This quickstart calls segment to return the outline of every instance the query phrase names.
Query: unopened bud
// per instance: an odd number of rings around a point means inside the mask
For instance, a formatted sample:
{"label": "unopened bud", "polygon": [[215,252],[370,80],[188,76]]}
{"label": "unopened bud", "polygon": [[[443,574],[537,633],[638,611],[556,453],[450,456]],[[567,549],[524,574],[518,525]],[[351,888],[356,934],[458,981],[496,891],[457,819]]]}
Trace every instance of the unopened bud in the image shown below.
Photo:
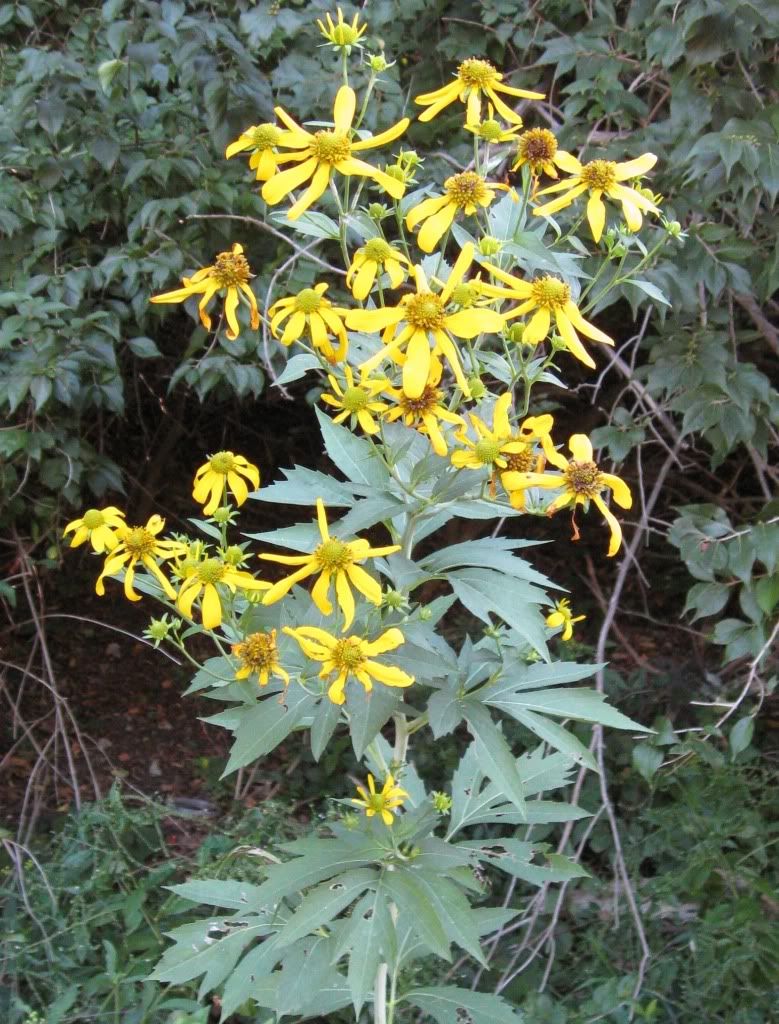
{"label": "unopened bud", "polygon": [[451,809],[452,805],[452,798],[448,795],[442,792],[434,791],[431,795],[434,809],[440,814],[448,813]]}
{"label": "unopened bud", "polygon": [[212,516],[215,522],[221,525],[229,523],[231,518],[231,510],[223,505],[215,510]]}
{"label": "unopened bud", "polygon": [[481,255],[488,256],[493,256],[499,253],[503,244],[500,240],[492,236],[483,236],[478,243],[478,248]]}
{"label": "unopened bud", "polygon": [[385,71],[391,65],[382,54],[375,54],[368,57],[368,64],[371,71],[376,74],[379,74]]}
{"label": "unopened bud", "polygon": [[682,232],[682,228],[681,223],[675,220],[667,223],[666,228],[667,232],[671,237],[678,238]]}
{"label": "unopened bud", "polygon": [[240,566],[245,560],[245,553],[241,547],[237,545],[230,545],[224,553],[224,559],[230,566]]}
{"label": "unopened bud", "polygon": [[471,397],[476,401],[481,400],[487,392],[486,386],[478,375],[473,375],[468,378],[468,384]]}
{"label": "unopened bud", "polygon": [[370,218],[375,221],[378,222],[385,218],[390,212],[389,208],[379,203],[373,203],[368,206],[367,211]]}

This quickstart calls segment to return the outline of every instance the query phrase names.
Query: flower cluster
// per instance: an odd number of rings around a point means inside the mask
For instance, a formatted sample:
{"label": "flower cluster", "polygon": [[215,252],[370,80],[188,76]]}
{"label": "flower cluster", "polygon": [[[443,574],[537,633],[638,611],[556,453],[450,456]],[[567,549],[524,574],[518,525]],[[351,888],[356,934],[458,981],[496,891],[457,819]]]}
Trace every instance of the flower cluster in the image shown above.
{"label": "flower cluster", "polygon": [[[372,90],[388,63],[382,54],[365,54],[367,25],[338,11],[317,23],[322,37],[343,63],[344,84],[337,89],[329,120],[302,124],[278,105],[272,121],[246,127],[225,149],[226,160],[243,153],[266,207],[287,206],[279,220],[330,245],[316,257],[318,277],[337,271],[330,281],[305,273],[272,295],[278,273],[261,275],[268,308],[259,309],[257,280],[241,242],[216,255],[212,265],[191,271],[179,288],[151,297],[154,304],[188,302],[206,330],[212,330],[212,302],[219,297],[228,342],[262,325],[265,340],[308,352],[302,361],[323,371],[320,397],[336,423],[364,433],[359,451],[370,450],[420,509],[467,494],[502,515],[551,515],[570,507],[573,539],[579,539],[578,509],[595,506],[607,523],[609,557],[620,549],[623,531],[607,500],[629,510],[633,499],[625,481],[601,468],[587,436],[574,432],[565,457],[554,442],[552,412],[529,413],[531,390],[538,383],[557,383],[558,360],[571,356],[589,370],[613,339],[590,319],[620,271],[607,286],[573,262],[588,254],[615,260],[615,238],[628,245],[647,215],[659,215],[658,200],[639,184],[657,160],[650,152],[621,163],[600,152],[588,161],[562,150],[549,127],[524,125],[543,92],[511,85],[489,61],[474,57],[461,61],[451,82],[416,97],[422,123],[456,110],[473,144],[473,160],[438,184],[420,183],[425,161],[407,148],[375,158],[406,134],[408,116],[370,132]],[[400,666],[413,603],[402,581],[410,560],[409,513],[387,512],[383,520],[391,542],[369,541],[330,517],[315,488],[302,499],[316,508],[316,524],[301,524],[280,535],[288,553],[259,552],[271,578],[256,576],[249,543],[229,544],[226,529],[260,483],[260,470],[240,454],[217,451],[195,472],[192,495],[202,509],[205,541],[164,533],[165,521],[155,513],[142,525],[130,525],[117,506],[88,510],[64,529],[72,547],[88,543],[104,561],[95,588],[103,596],[106,578],[121,578],[128,600],[141,600],[134,586],[159,598],[177,618],[155,620],[147,634],[154,643],[183,643],[181,630],[210,632],[230,669],[229,684],[255,701],[275,692],[320,701],[344,721],[362,709],[376,685],[403,692],[417,680]],[[398,725],[398,763],[375,759],[381,789],[370,772],[350,803],[389,826],[409,795],[396,780],[414,788],[403,775],[403,727]],[[397,422],[421,436],[420,473],[432,464],[440,474],[436,490],[414,490],[417,480],[400,477],[384,437],[402,433]],[[541,237],[569,238],[586,218],[592,243],[577,240],[576,252],[537,258]],[[546,626],[568,642],[579,620],[563,598],[547,613]],[[353,49],[362,55],[369,83],[363,102],[348,83],[347,63]],[[580,219],[565,234],[553,217],[581,201]],[[501,157],[517,176],[515,186],[493,178]],[[624,222],[605,233],[609,203],[616,204]],[[438,815],[450,811],[453,799],[438,792],[431,803]],[[354,526],[377,528],[381,513]],[[525,251],[517,241],[523,235],[532,239]],[[382,591],[382,573],[394,589]]]}

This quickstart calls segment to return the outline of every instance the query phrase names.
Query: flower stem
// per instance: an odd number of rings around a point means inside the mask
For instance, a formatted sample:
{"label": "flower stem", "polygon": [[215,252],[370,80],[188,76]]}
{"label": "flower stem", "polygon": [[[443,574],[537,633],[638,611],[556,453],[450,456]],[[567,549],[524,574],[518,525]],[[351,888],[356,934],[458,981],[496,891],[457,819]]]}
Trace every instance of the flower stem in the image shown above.
{"label": "flower stem", "polygon": [[374,1024],[388,1024],[387,1011],[387,993],[386,988],[388,973],[388,964],[385,962],[378,965],[374,986]]}

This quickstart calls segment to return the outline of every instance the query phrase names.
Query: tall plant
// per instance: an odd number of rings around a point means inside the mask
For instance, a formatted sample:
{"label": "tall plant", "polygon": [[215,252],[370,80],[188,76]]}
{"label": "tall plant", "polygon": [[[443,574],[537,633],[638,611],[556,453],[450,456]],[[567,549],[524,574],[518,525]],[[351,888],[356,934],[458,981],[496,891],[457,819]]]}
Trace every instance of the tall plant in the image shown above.
{"label": "tall plant", "polygon": [[[247,127],[225,155],[245,154],[270,208],[290,198],[286,229],[333,242],[343,260],[333,271],[352,296],[329,299],[327,279],[261,309],[252,288],[251,243],[247,238],[152,301],[192,304],[203,325],[233,339],[261,322],[282,345],[298,347],[277,384],[318,373],[322,391],[318,419],[333,473],[296,467],[262,488],[259,469],[241,454],[218,451],[197,470],[192,494],[203,510],[196,536],[165,536],[161,517],[131,526],[120,508],[89,509],[65,531],[106,559],[96,589],[119,577],[130,601],[150,594],[168,609],[147,631],[155,643],[173,643],[197,668],[190,690],[227,706],[206,720],[235,735],[226,774],[256,763],[294,733],[319,759],[335,736],[348,732],[357,766],[345,764],[339,816],[285,847],[289,859],[270,863],[262,885],[203,879],[174,887],[179,894],[220,912],[179,929],[153,976],[175,984],[202,976],[201,995],[220,986],[223,1017],[250,1001],[278,1015],[304,1019],[351,1007],[357,1020],[368,1006],[377,1024],[389,1024],[419,1011],[440,1021],[504,1022],[517,1019],[502,998],[449,984],[420,984],[419,960],[450,960],[453,944],[483,966],[518,914],[510,905],[490,906],[488,878],[495,870],[531,886],[566,881],[582,873],[580,865],[534,838],[534,830],[583,819],[588,811],[549,794],[564,789],[576,767],[598,768],[590,749],[569,723],[642,730],[581,682],[597,668],[552,657],[548,641],[570,639],[577,618],[551,582],[517,553],[534,542],[500,535],[505,524],[570,508],[574,541],[592,504],[609,526],[608,557],[619,551],[623,533],[607,499],[628,510],[633,502],[628,486],[597,463],[587,435],[574,433],[563,455],[554,439],[554,417],[542,409],[535,386],[564,387],[560,375],[573,358],[592,368],[609,337],[589,319],[612,289],[636,282],[677,226],[668,224],[640,179],[656,162],[651,154],[581,163],[544,127],[525,128],[513,103],[543,98],[541,93],[512,86],[487,60],[465,59],[450,84],[417,98],[425,122],[457,104],[473,139],[473,160],[440,184],[421,182],[421,160],[403,148],[383,167],[365,159],[401,138],[410,120],[370,132],[372,102],[388,60],[362,48],[366,26],[339,13],[319,26],[341,61],[343,79],[328,120],[304,128],[280,106],[275,121]],[[447,785],[431,791],[414,766],[413,747],[454,734],[464,741],[461,759]],[[316,508],[316,520],[256,534],[235,532],[246,499]],[[441,531],[455,519],[485,524],[486,537],[447,544]],[[515,154],[516,188],[494,178],[510,147]],[[256,555],[288,573],[272,582],[251,572]],[[367,81],[359,97],[349,82],[354,55],[363,57]],[[195,635],[209,637],[215,656],[201,663],[188,648]],[[469,614],[475,636],[463,635],[452,607],[459,601]]]}

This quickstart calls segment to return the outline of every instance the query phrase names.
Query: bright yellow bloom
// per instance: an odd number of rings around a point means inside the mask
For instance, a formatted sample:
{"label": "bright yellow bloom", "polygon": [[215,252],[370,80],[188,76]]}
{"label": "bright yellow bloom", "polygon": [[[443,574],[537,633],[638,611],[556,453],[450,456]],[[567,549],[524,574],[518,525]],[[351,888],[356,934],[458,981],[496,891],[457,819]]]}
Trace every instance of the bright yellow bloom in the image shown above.
{"label": "bright yellow bloom", "polygon": [[517,122],[507,128],[494,118],[494,109],[492,103],[488,103],[488,116],[485,120],[474,123],[466,123],[463,128],[488,144],[494,144],[515,141],[517,134],[522,130],[522,119],[518,118]]}
{"label": "bright yellow bloom", "polygon": [[606,209],[601,197],[604,194],[620,203],[627,227],[634,232],[640,230],[642,223],[642,212],[659,213],[658,207],[638,191],[620,183],[627,180],[643,176],[656,164],[657,157],[650,153],[624,163],[596,159],[583,165],[570,154],[560,152],[555,161],[560,168],[572,176],[542,190],[539,195],[563,192],[561,196],[533,210],[535,216],[549,216],[573,203],[576,198],[585,192],[590,193],[587,205],[587,217],[595,243],[600,240],[605,223]]}
{"label": "bright yellow bloom", "polygon": [[271,586],[267,582],[258,580],[248,573],[241,571],[219,558],[209,557],[194,565],[189,571],[179,591],[176,602],[180,611],[191,619],[193,604],[197,598],[201,598],[201,611],[203,626],[207,629],[216,629],[222,623],[222,608],[220,594],[216,584],[225,585],[234,594],[237,588],[244,590],[268,590]]}
{"label": "bright yellow bloom", "polygon": [[[329,362],[334,363],[345,358],[348,350],[348,339],[343,320],[348,310],[335,307],[323,296],[329,286],[323,282],[312,288],[305,288],[296,295],[278,300],[269,308],[268,313],[271,319],[271,332],[278,338],[278,330],[282,323],[289,318],[280,339],[282,344],[289,346],[302,336],[307,327],[312,345],[321,352]],[[338,347],[334,348],[329,337],[330,333],[338,339]]]}
{"label": "bright yellow bloom", "polygon": [[434,357],[431,363],[430,376],[420,396],[411,397],[402,389],[388,388],[385,393],[397,403],[396,407],[386,414],[384,418],[387,422],[392,422],[401,418],[406,426],[412,427],[428,437],[436,454],[446,457],[448,451],[447,444],[439,421],[462,427],[464,423],[463,418],[452,412],[443,404],[445,400],[444,392],[438,387],[442,374],[442,366],[439,360]]}
{"label": "bright yellow bloom", "polygon": [[280,665],[276,643],[276,629],[267,632],[257,632],[247,635],[244,640],[231,646],[232,653],[241,663],[234,677],[239,680],[247,678],[253,674],[257,674],[259,686],[267,686],[270,676],[279,676],[287,686],[290,680],[289,673]]}
{"label": "bright yellow bloom", "polygon": [[249,162],[250,168],[256,171],[256,181],[268,181],[276,172],[279,165],[295,159],[294,154],[281,155],[275,150],[278,145],[292,140],[294,136],[272,123],[262,123],[248,128],[233,142],[227,146],[225,153],[227,159],[242,151],[251,150]]}
{"label": "bright yellow bloom", "polygon": [[74,548],[89,540],[94,551],[100,554],[115,547],[118,542],[116,531],[124,526],[124,513],[114,506],[109,506],[102,510],[90,509],[85,512],[82,517],[69,523],[63,531],[63,537],[69,533],[75,531],[70,541],[70,547]]}
{"label": "bright yellow bloom", "polygon": [[367,557],[384,557],[401,549],[397,544],[373,549],[367,540],[359,539],[349,542],[330,537],[324,504],[319,497],[316,502],[318,525],[322,543],[310,554],[291,556],[260,554],[260,559],[300,567],[289,576],[273,585],[263,599],[263,604],[270,605],[284,597],[295,583],[315,573],[321,573],[312,589],[311,596],[318,609],[325,615],[332,615],[333,607],[328,596],[331,580],[334,580],[336,597],[344,618],[343,630],[347,630],[353,621],[355,607],[350,582],[371,603],[378,606],[381,602],[381,588],[379,583],[356,563],[364,561]]}
{"label": "bright yellow bloom", "polygon": [[348,51],[351,46],[358,42],[367,30],[367,23],[358,25],[359,13],[355,14],[351,24],[344,21],[342,10],[338,6],[337,11],[338,21],[334,23],[329,13],[326,14],[327,25],[317,18],[317,24],[322,35],[335,47],[339,49],[344,48]]}
{"label": "bright yellow bloom", "polygon": [[393,627],[371,642],[355,636],[338,639],[320,628],[303,626],[296,629],[284,627],[283,632],[294,637],[307,657],[323,662],[319,677],[324,679],[336,672],[336,678],[329,686],[328,697],[334,704],[341,705],[345,702],[345,687],[350,677],[355,678],[369,693],[373,687],[373,680],[390,687],[407,687],[413,684],[414,678],[396,667],[384,665],[374,660],[374,656],[393,650],[406,641],[399,629]]}
{"label": "bright yellow bloom", "polygon": [[336,96],[334,110],[334,130],[319,130],[313,135],[303,129],[280,107],[275,108],[276,115],[290,131],[283,144],[297,151],[293,159],[299,164],[275,175],[262,187],[262,198],[270,205],[275,205],[311,178],[311,183],[303,194],[287,212],[289,220],[295,220],[319,198],[327,188],[334,171],[347,176],[355,175],[371,178],[395,199],[402,198],[406,186],[380,170],[357,158],[352,154],[384,145],[397,139],[407,128],[410,119],[405,118],[392,127],[370,138],[357,141],[351,141],[352,125],[356,107],[355,93],[349,86],[342,86]]}
{"label": "bright yellow bloom", "polygon": [[364,787],[357,785],[356,789],[360,798],[352,798],[351,803],[364,809],[367,817],[372,817],[379,813],[385,824],[390,827],[393,822],[393,811],[402,806],[404,799],[410,796],[407,792],[395,784],[392,774],[388,774],[381,791],[376,792],[374,776],[369,772],[367,778],[368,792]]}
{"label": "bright yellow bloom", "polygon": [[456,432],[457,441],[467,447],[453,452],[451,458],[452,464],[459,469],[467,468],[476,470],[489,469],[491,487],[494,494],[496,474],[504,473],[519,465],[524,465],[534,442],[548,436],[553,424],[553,417],[547,414],[528,418],[520,425],[516,433],[512,432],[508,414],[512,399],[511,391],[498,397],[493,409],[492,429],[479,417],[472,413],[467,414],[477,435],[477,441],[471,440],[463,430]]}
{"label": "bright yellow bloom", "polygon": [[[542,172],[555,179],[558,177],[555,165],[562,166],[571,155],[563,151],[559,151],[556,137],[549,129],[541,128],[533,128],[523,133],[518,140],[517,157],[511,169],[516,171],[526,164],[535,178]],[[558,164],[561,159],[563,164]]]}
{"label": "bright yellow bloom", "polygon": [[[359,367],[364,374],[371,371],[388,355],[403,365],[403,390],[410,398],[420,398],[429,379],[432,355],[442,355],[448,362],[462,391],[467,396],[471,395],[452,336],[471,339],[483,332],[493,333],[501,330],[504,318],[495,311],[482,308],[462,309],[448,313],[446,307],[456,286],[461,283],[473,260],[473,245],[468,243],[462,250],[440,295],[431,291],[421,267],[415,267],[416,293],[403,295],[397,306],[368,310],[352,310],[346,317],[347,328],[367,332],[383,331],[383,347]],[[405,346],[407,351],[401,355],[400,349]],[[428,336],[433,338],[432,349]]]}
{"label": "bright yellow bloom", "polygon": [[187,545],[182,542],[170,540],[158,540],[157,537],[164,527],[165,521],[158,515],[152,515],[145,526],[130,526],[123,524],[117,530],[117,544],[109,551],[101,574],[96,583],[96,592],[100,597],[105,595],[104,578],[114,576],[120,569],[125,568],[124,585],[125,596],[131,601],[138,601],[142,598],[132,589],[136,565],[139,561],[158,581],[166,595],[172,600],[176,597],[175,591],[158,566],[157,561],[178,557],[186,553]]}
{"label": "bright yellow bloom", "polygon": [[375,400],[377,395],[388,386],[388,381],[383,378],[375,379],[361,378],[359,385],[355,385],[353,372],[350,366],[344,365],[344,372],[346,379],[346,387],[342,388],[337,379],[329,373],[328,378],[333,394],[323,393],[320,398],[324,403],[341,411],[332,419],[336,423],[340,423],[350,417],[353,425],[355,418],[366,433],[375,435],[380,430],[373,417],[373,413],[381,414],[389,408],[386,403]]}
{"label": "bright yellow bloom", "polygon": [[212,322],[205,308],[217,292],[225,290],[224,314],[228,324],[227,337],[234,341],[238,336],[240,328],[235,314],[240,300],[249,305],[251,329],[258,330],[260,322],[260,315],[255,296],[247,282],[253,276],[240,244],[234,243],[230,252],[223,252],[218,254],[213,265],[200,269],[190,278],[183,277],[183,288],[151,297],[151,303],[176,303],[184,301],[193,295],[201,295],[198,310],[201,322],[206,329],[210,331]]}
{"label": "bright yellow bloom", "polygon": [[376,237],[369,240],[355,252],[345,280],[357,300],[364,301],[370,293],[378,274],[385,272],[389,275],[391,288],[397,288],[402,284],[407,276],[402,264],[411,269],[411,263],[403,254],[380,237]]}
{"label": "bright yellow bloom", "polygon": [[508,273],[493,265],[484,264],[491,274],[509,287],[505,288],[487,284],[483,285],[483,291],[490,296],[519,300],[521,304],[504,315],[506,321],[535,311],[523,333],[522,342],[532,346],[543,340],[549,331],[553,314],[557,329],[567,348],[572,354],[590,368],[594,368],[595,364],[578,337],[577,331],[589,338],[611,346],[615,343],[612,339],[584,318],[576,305],[572,300],[569,286],[557,278],[547,275],[528,282]]}
{"label": "bright yellow bloom", "polygon": [[586,615],[573,616],[569,600],[564,599],[555,602],[553,611],[547,616],[545,621],[547,626],[554,629],[562,626],[562,631],[560,637],[561,641],[569,641],[573,635],[573,624],[586,618]]}
{"label": "bright yellow bloom", "polygon": [[209,458],[208,462],[201,466],[196,472],[194,480],[193,499],[200,504],[204,504],[203,513],[209,517],[220,505],[226,488],[232,493],[238,507],[248,499],[249,490],[242,477],[247,478],[255,491],[260,486],[260,476],[258,468],[249,462],[242,456],[229,451],[220,451]]}
{"label": "bright yellow bloom", "polygon": [[406,224],[409,230],[413,230],[424,221],[423,226],[419,232],[417,242],[424,252],[431,253],[436,247],[440,239],[451,226],[459,211],[471,216],[480,208],[487,208],[495,198],[495,189],[508,190],[509,186],[501,184],[489,183],[480,175],[472,171],[464,171],[448,178],[444,183],[445,195],[426,198],[409,210],[406,216]]}
{"label": "bright yellow bloom", "polygon": [[499,93],[525,99],[543,99],[545,94],[520,89],[503,84],[503,77],[489,61],[469,57],[459,65],[456,78],[450,83],[435,91],[416,97],[415,102],[429,108],[420,115],[419,120],[424,122],[432,120],[438,113],[457,100],[466,104],[466,122],[471,125],[481,121],[482,95],[488,97],[503,118],[514,124],[522,124],[522,118],[500,98]]}
{"label": "bright yellow bloom", "polygon": [[[611,532],[608,557],[615,555],[619,549],[622,538],[621,526],[600,495],[605,488],[611,491],[616,502],[621,508],[630,509],[632,505],[632,495],[626,483],[617,476],[602,472],[593,460],[593,449],[590,441],[584,434],[574,434],[569,440],[568,446],[573,457],[570,461],[554,448],[550,439],[541,439],[547,460],[563,472],[559,473],[511,472],[505,475],[504,482],[509,489],[516,490],[537,487],[548,489],[562,489],[562,494],[553,500],[546,510],[548,516],[562,508],[573,503],[575,516],[576,506],[592,500],[605,518]],[[578,540],[579,532],[573,517],[573,540]]]}

